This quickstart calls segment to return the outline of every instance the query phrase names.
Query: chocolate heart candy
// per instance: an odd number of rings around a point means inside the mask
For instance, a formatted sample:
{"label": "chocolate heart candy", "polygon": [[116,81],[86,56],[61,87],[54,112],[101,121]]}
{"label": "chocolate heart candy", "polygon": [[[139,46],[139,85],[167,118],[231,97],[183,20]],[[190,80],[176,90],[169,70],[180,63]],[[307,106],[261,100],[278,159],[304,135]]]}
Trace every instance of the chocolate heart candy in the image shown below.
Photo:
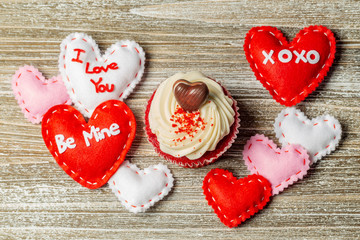
{"label": "chocolate heart candy", "polygon": [[198,110],[201,105],[205,102],[209,94],[209,90],[206,84],[202,82],[194,82],[192,83],[188,81],[183,79],[179,79],[174,83],[173,87],[174,95],[177,101],[182,108],[187,111],[194,111]]}

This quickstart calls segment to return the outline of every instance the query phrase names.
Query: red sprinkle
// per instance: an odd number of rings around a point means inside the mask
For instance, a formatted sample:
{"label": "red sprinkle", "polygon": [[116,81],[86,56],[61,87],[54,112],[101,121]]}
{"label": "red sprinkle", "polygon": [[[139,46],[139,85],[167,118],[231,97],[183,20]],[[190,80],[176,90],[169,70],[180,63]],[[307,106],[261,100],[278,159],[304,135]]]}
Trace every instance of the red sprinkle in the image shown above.
{"label": "red sprinkle", "polygon": [[186,134],[187,136],[180,137],[174,140],[177,142],[181,142],[188,138],[186,137],[193,138],[194,138],[194,133],[196,133],[200,130],[204,130],[206,126],[207,123],[200,117],[200,113],[199,111],[193,112],[187,112],[182,108],[178,105],[173,115],[171,116],[170,121],[174,122],[172,125],[172,127],[176,128],[175,133],[176,134]]}

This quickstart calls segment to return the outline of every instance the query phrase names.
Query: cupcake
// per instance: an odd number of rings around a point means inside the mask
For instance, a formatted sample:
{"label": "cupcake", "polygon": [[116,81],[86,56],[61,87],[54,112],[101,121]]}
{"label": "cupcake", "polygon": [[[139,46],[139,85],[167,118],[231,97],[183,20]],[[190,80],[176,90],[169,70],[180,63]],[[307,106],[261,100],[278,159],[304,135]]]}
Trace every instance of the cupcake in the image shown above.
{"label": "cupcake", "polygon": [[231,96],[229,92],[216,81],[205,76],[201,73],[195,71],[187,73],[177,73],[160,84],[158,88],[153,94],[147,104],[145,115],[145,128],[149,141],[154,147],[156,152],[167,160],[187,168],[194,168],[201,167],[216,161],[226,150],[230,148],[236,137],[240,123],[239,115],[236,101]]}

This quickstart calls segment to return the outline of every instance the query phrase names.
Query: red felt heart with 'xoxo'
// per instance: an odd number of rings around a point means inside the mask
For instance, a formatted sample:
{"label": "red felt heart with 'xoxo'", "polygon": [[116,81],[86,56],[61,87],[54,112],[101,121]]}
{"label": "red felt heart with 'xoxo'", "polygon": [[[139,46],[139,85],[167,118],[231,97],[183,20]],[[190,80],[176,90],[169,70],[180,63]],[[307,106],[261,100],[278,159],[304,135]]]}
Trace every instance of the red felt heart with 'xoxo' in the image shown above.
{"label": "red felt heart with 'xoxo'", "polygon": [[222,169],[213,169],[204,177],[203,186],[204,194],[209,205],[211,205],[215,212],[223,223],[230,228],[238,226],[240,224],[263,208],[267,203],[271,195],[271,187],[269,182],[265,178],[260,175],[251,175],[245,178],[237,179],[232,175],[232,173]]}
{"label": "red felt heart with 'xoxo'", "polygon": [[274,27],[254,27],[246,35],[244,46],[246,57],[256,77],[270,93],[276,101],[285,106],[292,106],[304,100],[316,88],[326,75],[334,60],[336,48],[334,35],[330,30],[322,26],[309,26],[298,33],[292,42],[288,43],[286,39],[278,29]]}
{"label": "red felt heart with 'xoxo'", "polygon": [[94,111],[91,117],[87,123],[79,111],[70,106],[64,105],[58,105],[51,108],[44,116],[42,123],[42,135],[45,143],[50,152],[58,163],[66,173],[83,186],[92,189],[98,188],[105,184],[116,171],[124,160],[135,136],[136,126],[135,118],[129,107],[123,102],[116,100],[109,100],[99,105]]}

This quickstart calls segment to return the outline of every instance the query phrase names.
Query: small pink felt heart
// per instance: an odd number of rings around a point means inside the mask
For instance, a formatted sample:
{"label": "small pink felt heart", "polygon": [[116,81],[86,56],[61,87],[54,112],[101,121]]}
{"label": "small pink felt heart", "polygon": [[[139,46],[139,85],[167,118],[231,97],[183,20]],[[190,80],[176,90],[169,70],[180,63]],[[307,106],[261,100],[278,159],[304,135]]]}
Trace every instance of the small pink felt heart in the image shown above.
{"label": "small pink felt heart", "polygon": [[130,94],[141,79],[144,71],[145,57],[145,53],[139,44],[133,41],[125,40],[119,41],[109,47],[102,56],[97,44],[91,37],[83,33],[73,33],[61,42],[61,50],[59,58],[59,69],[70,96],[76,108],[86,117],[90,117],[92,113],[98,105],[105,101],[114,99],[123,101]]}
{"label": "small pink felt heart", "polygon": [[252,174],[256,174],[264,176],[272,184],[272,195],[276,195],[282,191],[287,187],[300,179],[302,179],[309,169],[310,163],[309,157],[306,150],[299,145],[288,145],[281,149],[277,148],[275,143],[263,135],[258,135],[258,134],[250,138],[244,148],[243,154],[243,158],[249,170]]}
{"label": "small pink felt heart", "polygon": [[50,79],[45,79],[42,74],[34,66],[25,66],[19,68],[13,76],[12,87],[14,94],[26,118],[33,123],[36,124],[41,122],[44,114],[53,106],[61,104],[66,104],[70,105],[71,101],[65,86],[62,81],[62,77],[59,75]]}

